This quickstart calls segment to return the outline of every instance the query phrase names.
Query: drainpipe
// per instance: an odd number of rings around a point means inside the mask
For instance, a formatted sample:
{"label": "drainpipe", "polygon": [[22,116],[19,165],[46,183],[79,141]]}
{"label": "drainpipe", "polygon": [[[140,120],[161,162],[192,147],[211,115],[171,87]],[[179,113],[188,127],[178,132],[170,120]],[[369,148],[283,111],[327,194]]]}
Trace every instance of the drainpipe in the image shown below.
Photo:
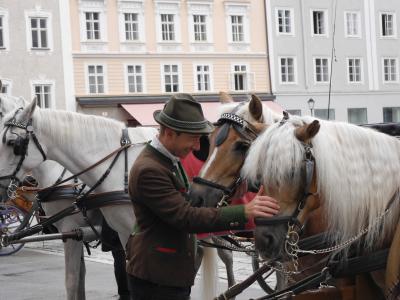
{"label": "drainpipe", "polygon": [[270,55],[268,39],[268,29],[267,14],[267,10],[266,1],[268,1],[269,0],[265,0],[263,1],[264,7],[264,17],[265,15],[264,21],[265,21],[266,39],[267,60],[268,72],[269,70],[268,82],[270,89],[271,96],[273,96],[272,86],[271,77],[271,72]]}

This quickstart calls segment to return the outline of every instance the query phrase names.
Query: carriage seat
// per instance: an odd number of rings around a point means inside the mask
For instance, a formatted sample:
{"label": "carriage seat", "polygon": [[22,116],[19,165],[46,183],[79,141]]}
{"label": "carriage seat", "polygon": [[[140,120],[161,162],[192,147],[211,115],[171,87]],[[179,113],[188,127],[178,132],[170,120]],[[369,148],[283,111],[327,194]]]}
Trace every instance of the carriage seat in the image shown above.
{"label": "carriage seat", "polygon": [[364,124],[360,125],[360,126],[374,129],[380,132],[393,136],[400,137],[400,123],[376,123],[374,124]]}

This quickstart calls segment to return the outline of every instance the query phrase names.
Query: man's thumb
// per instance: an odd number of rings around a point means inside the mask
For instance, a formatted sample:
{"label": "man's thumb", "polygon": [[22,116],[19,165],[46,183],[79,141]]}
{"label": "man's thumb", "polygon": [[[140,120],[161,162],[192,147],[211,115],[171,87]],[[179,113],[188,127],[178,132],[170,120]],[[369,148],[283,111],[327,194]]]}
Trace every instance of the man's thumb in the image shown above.
{"label": "man's thumb", "polygon": [[262,195],[264,191],[264,187],[265,186],[261,185],[259,191],[258,190],[257,195]]}

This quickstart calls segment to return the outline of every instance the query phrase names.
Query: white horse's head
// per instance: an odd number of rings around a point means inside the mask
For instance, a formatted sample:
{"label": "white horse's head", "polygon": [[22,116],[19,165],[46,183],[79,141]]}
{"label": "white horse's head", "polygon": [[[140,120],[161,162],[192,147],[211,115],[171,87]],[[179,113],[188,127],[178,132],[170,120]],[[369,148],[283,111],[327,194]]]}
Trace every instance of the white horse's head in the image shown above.
{"label": "white horse's head", "polygon": [[36,107],[36,98],[33,101],[23,108],[17,108],[5,115],[2,124],[0,151],[0,176],[4,176],[11,175],[21,180],[19,177],[41,164],[45,158],[46,152],[46,148],[40,144],[40,142],[35,135],[33,120],[32,120],[35,110],[40,109]]}

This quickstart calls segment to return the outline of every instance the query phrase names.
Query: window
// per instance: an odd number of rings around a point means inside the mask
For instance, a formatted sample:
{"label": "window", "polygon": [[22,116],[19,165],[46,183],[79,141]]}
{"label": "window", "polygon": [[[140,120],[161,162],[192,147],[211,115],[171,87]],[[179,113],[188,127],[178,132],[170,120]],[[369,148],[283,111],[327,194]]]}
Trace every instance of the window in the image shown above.
{"label": "window", "polygon": [[348,122],[351,123],[358,125],[362,124],[366,124],[368,123],[367,118],[367,108],[349,108],[348,111]]}
{"label": "window", "polygon": [[128,89],[129,93],[139,93],[143,92],[143,67],[140,65],[128,65],[127,68]]}
{"label": "window", "polygon": [[[315,117],[326,120],[328,120],[328,109],[315,109],[314,112]],[[329,109],[329,120],[335,120],[335,110],[333,109]]]}
{"label": "window", "polygon": [[244,91],[248,89],[248,84],[247,79],[248,81],[247,66],[245,65],[234,65],[233,70],[233,90],[238,91]]}
{"label": "window", "polygon": [[174,15],[172,14],[161,14],[161,20],[162,40],[165,41],[173,41],[175,40]]}
{"label": "window", "polygon": [[284,57],[282,58],[280,58],[280,75],[281,83],[295,83],[296,80],[295,77],[294,58]]}
{"label": "window", "polygon": [[4,17],[0,15],[0,48],[5,48],[4,33]]}
{"label": "window", "polygon": [[236,15],[232,15],[231,17],[232,37],[232,41],[235,42],[243,42],[244,40],[243,18],[243,16]]}
{"label": "window", "polygon": [[39,107],[44,108],[50,108],[51,106],[51,85],[47,84],[35,84],[34,87],[34,92],[37,99],[37,103]]}
{"label": "window", "polygon": [[312,11],[312,31],[314,35],[325,35],[327,34],[327,30],[326,25],[327,24],[326,20],[325,11]]}
{"label": "window", "polygon": [[278,32],[282,34],[291,34],[292,32],[292,14],[291,10],[287,9],[278,9],[277,12],[277,18]]}
{"label": "window", "polygon": [[207,35],[206,16],[204,15],[193,15],[194,33],[194,37],[195,41],[207,41]]}
{"label": "window", "polygon": [[47,18],[34,17],[30,17],[30,21],[32,40],[32,48],[35,49],[47,49],[48,47],[47,26]]}
{"label": "window", "polygon": [[86,27],[86,36],[87,40],[100,40],[100,13],[98,12],[87,12],[85,13]]}
{"label": "window", "polygon": [[361,36],[360,31],[360,14],[357,12],[346,12],[345,15],[345,36],[350,37],[359,37]]}
{"label": "window", "polygon": [[392,13],[381,13],[381,36],[386,37],[394,37],[395,35],[395,15]]}
{"label": "window", "polygon": [[9,89],[8,85],[6,85],[3,83],[1,87],[0,93],[7,94],[9,94]]}
{"label": "window", "polygon": [[383,122],[400,122],[400,107],[384,107],[383,110]]}
{"label": "window", "polygon": [[135,41],[139,40],[139,31],[138,14],[136,13],[124,13],[125,35],[125,40],[128,41]]}
{"label": "window", "polygon": [[349,59],[348,60],[348,81],[351,83],[358,83],[362,81],[361,70],[361,59],[357,58],[351,58]]}
{"label": "window", "polygon": [[319,83],[325,83],[329,81],[329,70],[328,59],[326,58],[315,58],[315,81]]}
{"label": "window", "polygon": [[395,58],[384,58],[383,61],[383,70],[384,82],[396,82],[398,81],[397,66],[397,59]]}
{"label": "window", "polygon": [[196,81],[197,91],[209,91],[211,90],[210,83],[210,66],[208,65],[197,65],[196,68]]}
{"label": "window", "polygon": [[289,114],[294,115],[301,116],[301,110],[299,109],[292,109],[290,110],[286,110]]}
{"label": "window", "polygon": [[169,65],[163,65],[164,90],[166,92],[178,92],[179,90],[179,70],[178,65],[173,64]]}
{"label": "window", "polygon": [[100,93],[104,93],[105,88],[104,87],[104,67],[101,65],[89,65],[88,68],[88,77],[89,89],[89,93],[93,94]]}

